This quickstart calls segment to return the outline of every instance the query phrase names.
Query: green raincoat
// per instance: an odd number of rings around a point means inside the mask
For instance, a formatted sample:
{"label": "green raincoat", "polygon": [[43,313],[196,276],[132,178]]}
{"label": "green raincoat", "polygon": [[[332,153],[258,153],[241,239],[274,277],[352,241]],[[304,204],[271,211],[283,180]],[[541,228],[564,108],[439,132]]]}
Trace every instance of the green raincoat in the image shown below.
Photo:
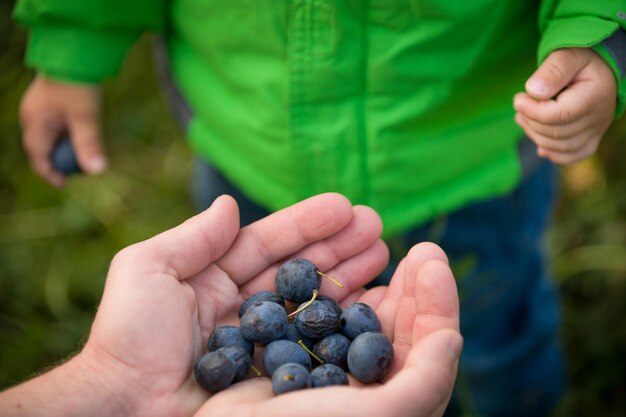
{"label": "green raincoat", "polygon": [[98,82],[117,73],[127,51],[143,31],[152,30],[164,34],[174,81],[194,114],[187,126],[188,139],[197,153],[206,158],[255,201],[273,211],[320,192],[335,191],[348,196],[353,202],[369,205],[381,213],[387,235],[418,224],[473,201],[507,193],[519,182],[521,169],[517,146],[522,133],[513,121],[512,99],[542,59],[556,48],[577,46],[594,47],[613,69],[618,83],[618,114],[623,106],[625,89],[618,61],[599,43],[626,26],[626,2],[622,0],[471,0],[344,0],[169,0],[68,0],[64,1],[20,0],[14,12],[16,19],[31,30],[26,62],[48,76],[71,81]]}

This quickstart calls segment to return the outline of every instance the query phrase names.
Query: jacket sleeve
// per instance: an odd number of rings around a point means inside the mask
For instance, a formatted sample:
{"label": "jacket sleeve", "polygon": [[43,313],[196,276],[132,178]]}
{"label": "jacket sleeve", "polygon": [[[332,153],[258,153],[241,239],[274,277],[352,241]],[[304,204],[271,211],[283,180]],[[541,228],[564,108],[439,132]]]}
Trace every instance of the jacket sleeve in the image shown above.
{"label": "jacket sleeve", "polygon": [[542,36],[538,51],[538,59],[540,63],[553,51],[559,48],[570,47],[591,47],[605,60],[612,70],[615,76],[617,84],[617,96],[618,100],[615,117],[619,117],[623,113],[626,102],[626,0],[542,0],[539,23]]}
{"label": "jacket sleeve", "polygon": [[13,12],[13,16],[17,22],[28,28],[29,36],[25,60],[27,66],[32,67],[49,76],[69,81],[96,83],[117,73],[123,61],[127,51],[145,30],[163,31],[166,20],[166,0],[70,0],[60,1],[38,0],[19,0]]}

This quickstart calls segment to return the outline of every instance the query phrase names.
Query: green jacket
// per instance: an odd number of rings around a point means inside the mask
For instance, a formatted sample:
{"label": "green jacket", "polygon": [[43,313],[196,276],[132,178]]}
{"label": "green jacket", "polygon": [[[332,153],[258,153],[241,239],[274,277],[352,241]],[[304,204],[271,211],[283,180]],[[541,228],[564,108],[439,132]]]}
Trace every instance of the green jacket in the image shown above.
{"label": "green jacket", "polygon": [[619,113],[623,105],[626,89],[619,61],[599,43],[626,26],[626,2],[622,0],[471,0],[372,0],[368,2],[320,0],[134,0],[69,0],[63,1],[21,0],[14,11],[17,20],[31,29],[26,63],[51,76],[67,80],[97,82],[117,72],[128,49],[145,29],[164,33],[174,80],[194,113],[188,125],[188,139],[197,153],[207,158],[254,200],[274,211],[319,192],[338,191],[357,203],[367,204],[380,212],[388,235],[475,201],[508,192],[519,182],[521,169],[517,146],[522,133],[513,121],[512,98],[540,62],[556,47],[593,46],[613,68],[618,83]]}

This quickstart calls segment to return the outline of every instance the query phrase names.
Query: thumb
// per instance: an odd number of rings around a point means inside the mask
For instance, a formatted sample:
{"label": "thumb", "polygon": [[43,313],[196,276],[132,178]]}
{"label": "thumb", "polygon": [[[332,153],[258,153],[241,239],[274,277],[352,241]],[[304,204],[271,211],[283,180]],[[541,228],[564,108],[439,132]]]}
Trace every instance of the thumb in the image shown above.
{"label": "thumb", "polygon": [[540,100],[547,100],[553,98],[562,90],[569,85],[579,71],[588,64],[589,60],[588,56],[580,53],[574,48],[558,49],[551,53],[527,81],[525,87],[528,94],[535,99]]}
{"label": "thumb", "polygon": [[90,174],[98,174],[106,169],[106,161],[100,133],[100,89],[96,86],[86,85],[70,85],[64,87],[67,99],[66,109],[67,125],[78,164],[83,172]]}

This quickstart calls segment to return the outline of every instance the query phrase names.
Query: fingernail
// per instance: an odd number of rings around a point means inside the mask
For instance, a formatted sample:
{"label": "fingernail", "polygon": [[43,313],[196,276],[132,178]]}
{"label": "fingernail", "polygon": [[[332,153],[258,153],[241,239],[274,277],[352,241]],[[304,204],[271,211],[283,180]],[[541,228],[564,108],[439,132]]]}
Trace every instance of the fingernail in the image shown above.
{"label": "fingernail", "polygon": [[538,94],[542,94],[547,92],[547,86],[543,80],[538,78],[533,78],[528,81],[527,86],[528,89],[533,90],[531,91]]}
{"label": "fingernail", "polygon": [[96,174],[103,172],[106,169],[107,163],[106,159],[102,157],[93,157],[89,162],[89,167],[88,165],[89,172]]}
{"label": "fingernail", "polygon": [[463,338],[458,334],[454,334],[450,339],[448,345],[449,352],[452,358],[455,359],[459,357],[461,353],[463,345]]}

